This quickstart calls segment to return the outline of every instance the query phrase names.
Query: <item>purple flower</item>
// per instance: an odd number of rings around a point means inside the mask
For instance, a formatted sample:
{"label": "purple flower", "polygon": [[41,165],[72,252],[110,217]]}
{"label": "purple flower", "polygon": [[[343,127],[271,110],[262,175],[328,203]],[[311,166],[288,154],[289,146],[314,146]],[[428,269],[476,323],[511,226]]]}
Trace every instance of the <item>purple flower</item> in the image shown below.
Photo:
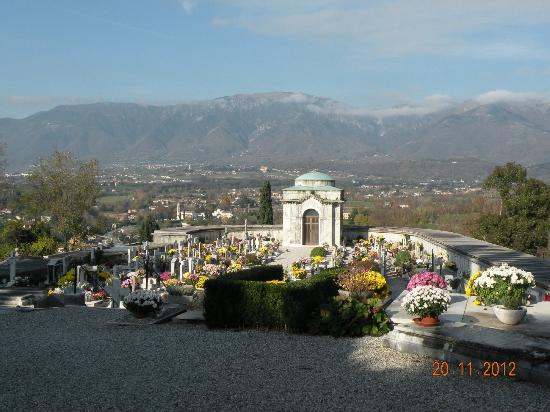
{"label": "purple flower", "polygon": [[160,274],[160,276],[161,280],[165,281],[171,278],[172,278],[172,276],[170,272],[164,272]]}
{"label": "purple flower", "polygon": [[441,277],[438,273],[434,272],[421,272],[414,275],[409,281],[407,286],[407,290],[411,290],[418,286],[427,286],[429,285],[443,289],[447,289],[447,284],[443,277]]}

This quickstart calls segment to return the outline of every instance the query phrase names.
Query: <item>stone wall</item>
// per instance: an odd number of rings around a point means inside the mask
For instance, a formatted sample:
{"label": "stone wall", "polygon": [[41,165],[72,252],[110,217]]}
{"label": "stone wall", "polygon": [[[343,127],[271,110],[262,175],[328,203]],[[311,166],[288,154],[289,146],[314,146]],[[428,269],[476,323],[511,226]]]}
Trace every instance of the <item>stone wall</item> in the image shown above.
{"label": "stone wall", "polygon": [[[244,225],[222,225],[218,226],[194,226],[162,229],[156,230],[153,234],[153,244],[173,244],[179,241],[186,241],[189,236],[199,238],[202,242],[207,241],[213,241],[222,237],[226,232],[228,237],[234,236],[239,239],[243,239],[245,227]],[[280,241],[282,240],[282,225],[248,225],[246,229],[250,237],[259,234],[263,237],[270,237]]]}

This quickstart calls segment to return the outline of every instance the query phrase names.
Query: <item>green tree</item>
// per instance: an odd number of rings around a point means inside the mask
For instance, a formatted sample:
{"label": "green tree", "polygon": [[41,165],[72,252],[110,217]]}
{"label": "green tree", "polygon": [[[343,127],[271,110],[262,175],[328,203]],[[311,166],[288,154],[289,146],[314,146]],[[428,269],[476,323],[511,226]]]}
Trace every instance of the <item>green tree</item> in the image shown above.
{"label": "green tree", "polygon": [[548,237],[550,210],[550,188],[543,182],[537,179],[527,177],[526,169],[515,163],[509,163],[504,166],[497,166],[484,183],[484,188],[497,191],[501,201],[500,214],[484,214],[476,222],[474,230],[475,235],[487,241],[528,253],[537,254],[538,250],[548,245]]}
{"label": "green tree", "polygon": [[271,193],[271,186],[269,181],[265,181],[260,190],[259,208],[258,215],[258,224],[264,224],[273,225],[273,211]]}
{"label": "green tree", "polygon": [[2,241],[11,246],[12,248],[19,247],[24,244],[33,241],[35,237],[31,230],[25,227],[22,221],[13,219],[6,222],[2,230],[1,237]]}
{"label": "green tree", "polygon": [[139,237],[142,242],[147,241],[152,241],[153,236],[152,235],[154,231],[160,229],[160,226],[152,215],[148,214],[143,217],[138,223],[138,231]]}
{"label": "green tree", "polygon": [[28,245],[25,250],[27,255],[34,256],[44,256],[52,254],[56,252],[58,245],[56,240],[52,236],[42,235],[35,241],[29,244]]}
{"label": "green tree", "polygon": [[366,214],[360,213],[355,216],[353,221],[355,225],[360,226],[367,226],[368,224],[368,217]]}
{"label": "green tree", "polygon": [[28,188],[24,195],[24,203],[28,213],[38,222],[43,215],[50,215],[52,227],[62,236],[66,249],[71,240],[75,241],[83,238],[88,232],[86,217],[90,210],[94,205],[100,189],[97,179],[98,168],[97,161],[93,160],[83,162],[76,159],[71,153],[55,151],[50,158],[40,161],[32,170],[27,180]]}
{"label": "green tree", "polygon": [[350,224],[354,224],[355,217],[359,214],[359,212],[357,208],[353,208],[349,215],[348,219],[348,223]]}

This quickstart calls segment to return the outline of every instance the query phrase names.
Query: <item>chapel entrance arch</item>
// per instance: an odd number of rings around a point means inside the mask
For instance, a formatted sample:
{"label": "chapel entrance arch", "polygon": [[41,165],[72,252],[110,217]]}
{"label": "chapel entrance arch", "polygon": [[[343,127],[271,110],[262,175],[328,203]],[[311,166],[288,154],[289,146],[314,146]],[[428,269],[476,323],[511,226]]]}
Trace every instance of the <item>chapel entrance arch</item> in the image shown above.
{"label": "chapel entrance arch", "polygon": [[303,237],[303,245],[319,245],[319,213],[315,210],[309,209],[304,212],[303,217],[303,231],[302,229]]}

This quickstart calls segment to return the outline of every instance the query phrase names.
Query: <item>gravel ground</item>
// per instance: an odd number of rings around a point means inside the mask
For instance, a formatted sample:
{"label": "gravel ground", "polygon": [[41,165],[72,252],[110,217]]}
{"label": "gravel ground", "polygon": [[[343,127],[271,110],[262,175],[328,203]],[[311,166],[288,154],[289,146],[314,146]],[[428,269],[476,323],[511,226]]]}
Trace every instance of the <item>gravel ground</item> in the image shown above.
{"label": "gravel ground", "polygon": [[0,411],[46,410],[51,411],[107,410],[111,411],[208,410],[412,410],[543,410],[550,410],[550,390],[530,384],[497,378],[432,377],[432,360],[416,355],[402,354],[383,347],[379,338],[337,339],[258,331],[209,331],[203,326],[167,324],[152,326],[118,326],[105,323],[122,315],[120,311],[102,309],[64,308],[23,313],[0,311],[0,357],[2,361]]}

